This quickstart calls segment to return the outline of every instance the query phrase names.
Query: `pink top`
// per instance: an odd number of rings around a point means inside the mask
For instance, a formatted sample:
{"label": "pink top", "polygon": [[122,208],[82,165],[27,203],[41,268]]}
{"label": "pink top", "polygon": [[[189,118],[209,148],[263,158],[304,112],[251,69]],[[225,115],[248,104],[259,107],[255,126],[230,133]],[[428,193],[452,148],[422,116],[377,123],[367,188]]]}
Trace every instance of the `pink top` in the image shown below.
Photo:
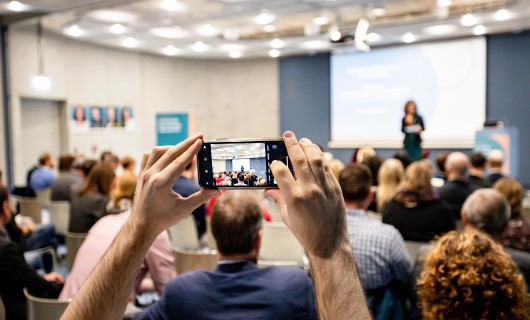
{"label": "pink top", "polygon": [[[108,215],[98,220],[96,224],[89,231],[75,258],[73,266],[69,276],[58,299],[71,299],[81,287],[88,277],[93,269],[102,257],[129,216],[130,210],[121,213]],[[139,271],[135,281],[131,298],[135,296],[145,275],[149,272],[153,280],[156,291],[161,294],[167,282],[176,276],[170,238],[167,231],[163,231],[155,240],[145,257]]]}

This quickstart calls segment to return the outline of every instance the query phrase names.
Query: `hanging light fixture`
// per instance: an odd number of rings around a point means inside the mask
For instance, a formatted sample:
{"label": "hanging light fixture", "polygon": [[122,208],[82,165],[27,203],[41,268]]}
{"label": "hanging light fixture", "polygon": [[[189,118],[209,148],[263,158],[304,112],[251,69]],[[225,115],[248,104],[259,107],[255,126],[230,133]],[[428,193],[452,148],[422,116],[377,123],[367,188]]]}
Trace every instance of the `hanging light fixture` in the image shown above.
{"label": "hanging light fixture", "polygon": [[40,20],[37,25],[37,45],[38,71],[37,75],[33,76],[31,79],[31,84],[34,89],[38,91],[45,92],[50,90],[52,86],[52,82],[50,78],[44,74],[43,44],[42,31],[42,25]]}

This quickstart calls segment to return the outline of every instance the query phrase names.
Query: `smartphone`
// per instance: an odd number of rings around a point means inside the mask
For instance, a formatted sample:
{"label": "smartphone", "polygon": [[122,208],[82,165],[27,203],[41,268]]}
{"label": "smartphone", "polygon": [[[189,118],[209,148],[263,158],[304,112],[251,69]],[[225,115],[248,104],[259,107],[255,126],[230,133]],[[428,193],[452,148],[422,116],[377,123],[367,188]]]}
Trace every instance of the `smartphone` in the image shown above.
{"label": "smartphone", "polygon": [[260,139],[223,139],[203,141],[202,147],[197,156],[198,179],[201,187],[221,189],[277,188],[276,182],[269,166],[274,160],[281,161],[291,168],[285,144],[281,138]]}

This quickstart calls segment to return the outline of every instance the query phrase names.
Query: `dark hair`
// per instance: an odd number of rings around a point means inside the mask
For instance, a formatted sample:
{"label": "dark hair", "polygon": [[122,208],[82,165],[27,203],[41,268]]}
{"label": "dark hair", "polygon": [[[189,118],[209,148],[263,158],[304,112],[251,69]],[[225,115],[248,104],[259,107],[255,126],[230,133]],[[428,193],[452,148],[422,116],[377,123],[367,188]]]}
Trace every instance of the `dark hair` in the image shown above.
{"label": "dark hair", "polygon": [[121,166],[122,164],[123,169],[128,169],[131,165],[135,163],[135,159],[129,156],[125,156],[121,161]]}
{"label": "dark hair", "polygon": [[473,153],[470,158],[470,162],[472,167],[475,168],[485,168],[487,160],[485,156],[481,153]]}
{"label": "dark hair", "polygon": [[372,185],[377,186],[378,184],[378,173],[383,161],[379,156],[370,156],[372,157],[365,158],[361,163],[367,166],[370,170],[372,176],[373,182],[372,180]]}
{"label": "dark hair", "polygon": [[85,177],[87,177],[90,173],[93,168],[97,163],[97,161],[92,159],[88,159],[83,162],[81,169]]}
{"label": "dark hair", "polygon": [[44,153],[40,155],[38,160],[40,165],[45,165],[47,161],[48,162],[51,158],[51,154],[49,153]]}
{"label": "dark hair", "polygon": [[70,171],[72,169],[72,165],[75,159],[75,158],[73,155],[69,154],[62,154],[59,159],[59,171],[64,172]]}
{"label": "dark hair", "polygon": [[343,169],[340,173],[339,178],[339,183],[345,200],[356,201],[364,200],[368,196],[370,188],[372,184],[372,177],[371,173],[369,169],[366,165],[360,164],[350,164]]}
{"label": "dark hair", "polygon": [[395,153],[393,157],[394,158],[400,161],[405,169],[413,162],[412,160],[406,151],[400,150]]}
{"label": "dark hair", "polygon": [[442,152],[438,153],[435,159],[436,167],[437,165],[438,170],[443,173],[445,172],[445,165],[447,158],[449,154],[448,152]]}
{"label": "dark hair", "polygon": [[6,201],[8,201],[9,195],[7,188],[2,184],[0,182],[0,212],[3,213],[3,203]]}
{"label": "dark hair", "polygon": [[238,175],[238,180],[240,181],[244,181],[245,179],[245,178],[244,174],[240,173]]}
{"label": "dark hair", "polygon": [[79,195],[92,194],[96,194],[109,195],[110,193],[112,184],[115,177],[115,174],[112,168],[106,163],[102,163],[100,162],[95,165],[88,175],[85,181],[81,187],[79,191]]}
{"label": "dark hair", "polygon": [[103,151],[100,156],[100,161],[106,161],[110,159],[111,156],[112,158],[112,152],[108,150],[104,151]]}
{"label": "dark hair", "polygon": [[224,255],[246,254],[251,252],[258,237],[258,234],[262,227],[262,221],[263,219],[261,207],[258,198],[247,191],[230,191],[221,196],[214,206],[211,218],[211,230],[217,245],[219,252]]}

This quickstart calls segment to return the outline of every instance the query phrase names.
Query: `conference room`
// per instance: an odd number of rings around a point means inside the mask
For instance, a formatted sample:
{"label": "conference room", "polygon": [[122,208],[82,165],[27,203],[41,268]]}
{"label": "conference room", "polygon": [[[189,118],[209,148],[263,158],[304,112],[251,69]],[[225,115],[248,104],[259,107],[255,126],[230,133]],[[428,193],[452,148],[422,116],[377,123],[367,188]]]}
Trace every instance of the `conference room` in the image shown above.
{"label": "conference room", "polygon": [[[81,0],[24,0],[0,2],[0,92],[2,108],[0,115],[0,200],[7,203],[0,216],[0,247],[15,245],[27,270],[26,282],[13,284],[14,276],[0,281],[0,319],[59,319],[133,212],[137,186],[141,187],[143,154],[156,147],[173,146],[201,132],[205,141],[220,139],[222,143],[211,146],[211,157],[195,157],[172,185],[172,190],[185,198],[205,188],[222,188],[222,196],[216,196],[159,235],[142,262],[123,318],[151,319],[162,303],[168,303],[165,287],[180,285],[190,277],[209,276],[219,275],[228,261],[251,261],[256,277],[238,279],[245,285],[263,285],[262,297],[274,295],[260,313],[252,308],[252,300],[234,301],[223,295],[197,297],[219,301],[218,306],[193,315],[177,308],[164,316],[213,319],[214,309],[220,318],[293,318],[277,310],[288,310],[303,319],[318,316],[318,295],[309,294],[310,305],[304,310],[288,309],[306,294],[293,295],[289,284],[303,274],[302,287],[311,286],[313,256],[285,219],[284,204],[264,190],[282,183],[275,178],[267,142],[282,138],[287,130],[315,145],[328,173],[340,187],[349,239],[369,309],[375,319],[390,319],[389,314],[411,319],[431,319],[436,313],[459,318],[494,318],[503,311],[514,319],[529,310],[530,256],[530,180],[529,112],[530,2],[517,0]],[[443,246],[465,241],[472,251],[487,242],[497,260],[484,252],[481,264],[463,260],[459,263],[492,287],[461,288],[436,271],[434,261],[452,261],[453,255],[441,258]],[[502,279],[526,297],[510,298],[485,273],[485,265],[514,272]],[[471,292],[468,305],[461,306],[464,294],[445,299],[443,289],[436,295],[426,289],[431,282],[461,292]],[[477,308],[486,290],[505,305]],[[486,227],[478,220],[495,215],[498,226]],[[260,224],[248,225],[257,205],[262,218]],[[285,283],[285,291],[273,295],[271,285]],[[289,154],[276,159],[297,169]],[[244,241],[251,242],[248,253],[237,252]],[[230,313],[234,304],[247,313]],[[234,219],[230,210],[248,218]],[[223,238],[230,238],[237,251],[227,250],[231,242]],[[293,171],[293,181],[299,181],[300,172]],[[388,295],[396,303],[384,304]]]}

